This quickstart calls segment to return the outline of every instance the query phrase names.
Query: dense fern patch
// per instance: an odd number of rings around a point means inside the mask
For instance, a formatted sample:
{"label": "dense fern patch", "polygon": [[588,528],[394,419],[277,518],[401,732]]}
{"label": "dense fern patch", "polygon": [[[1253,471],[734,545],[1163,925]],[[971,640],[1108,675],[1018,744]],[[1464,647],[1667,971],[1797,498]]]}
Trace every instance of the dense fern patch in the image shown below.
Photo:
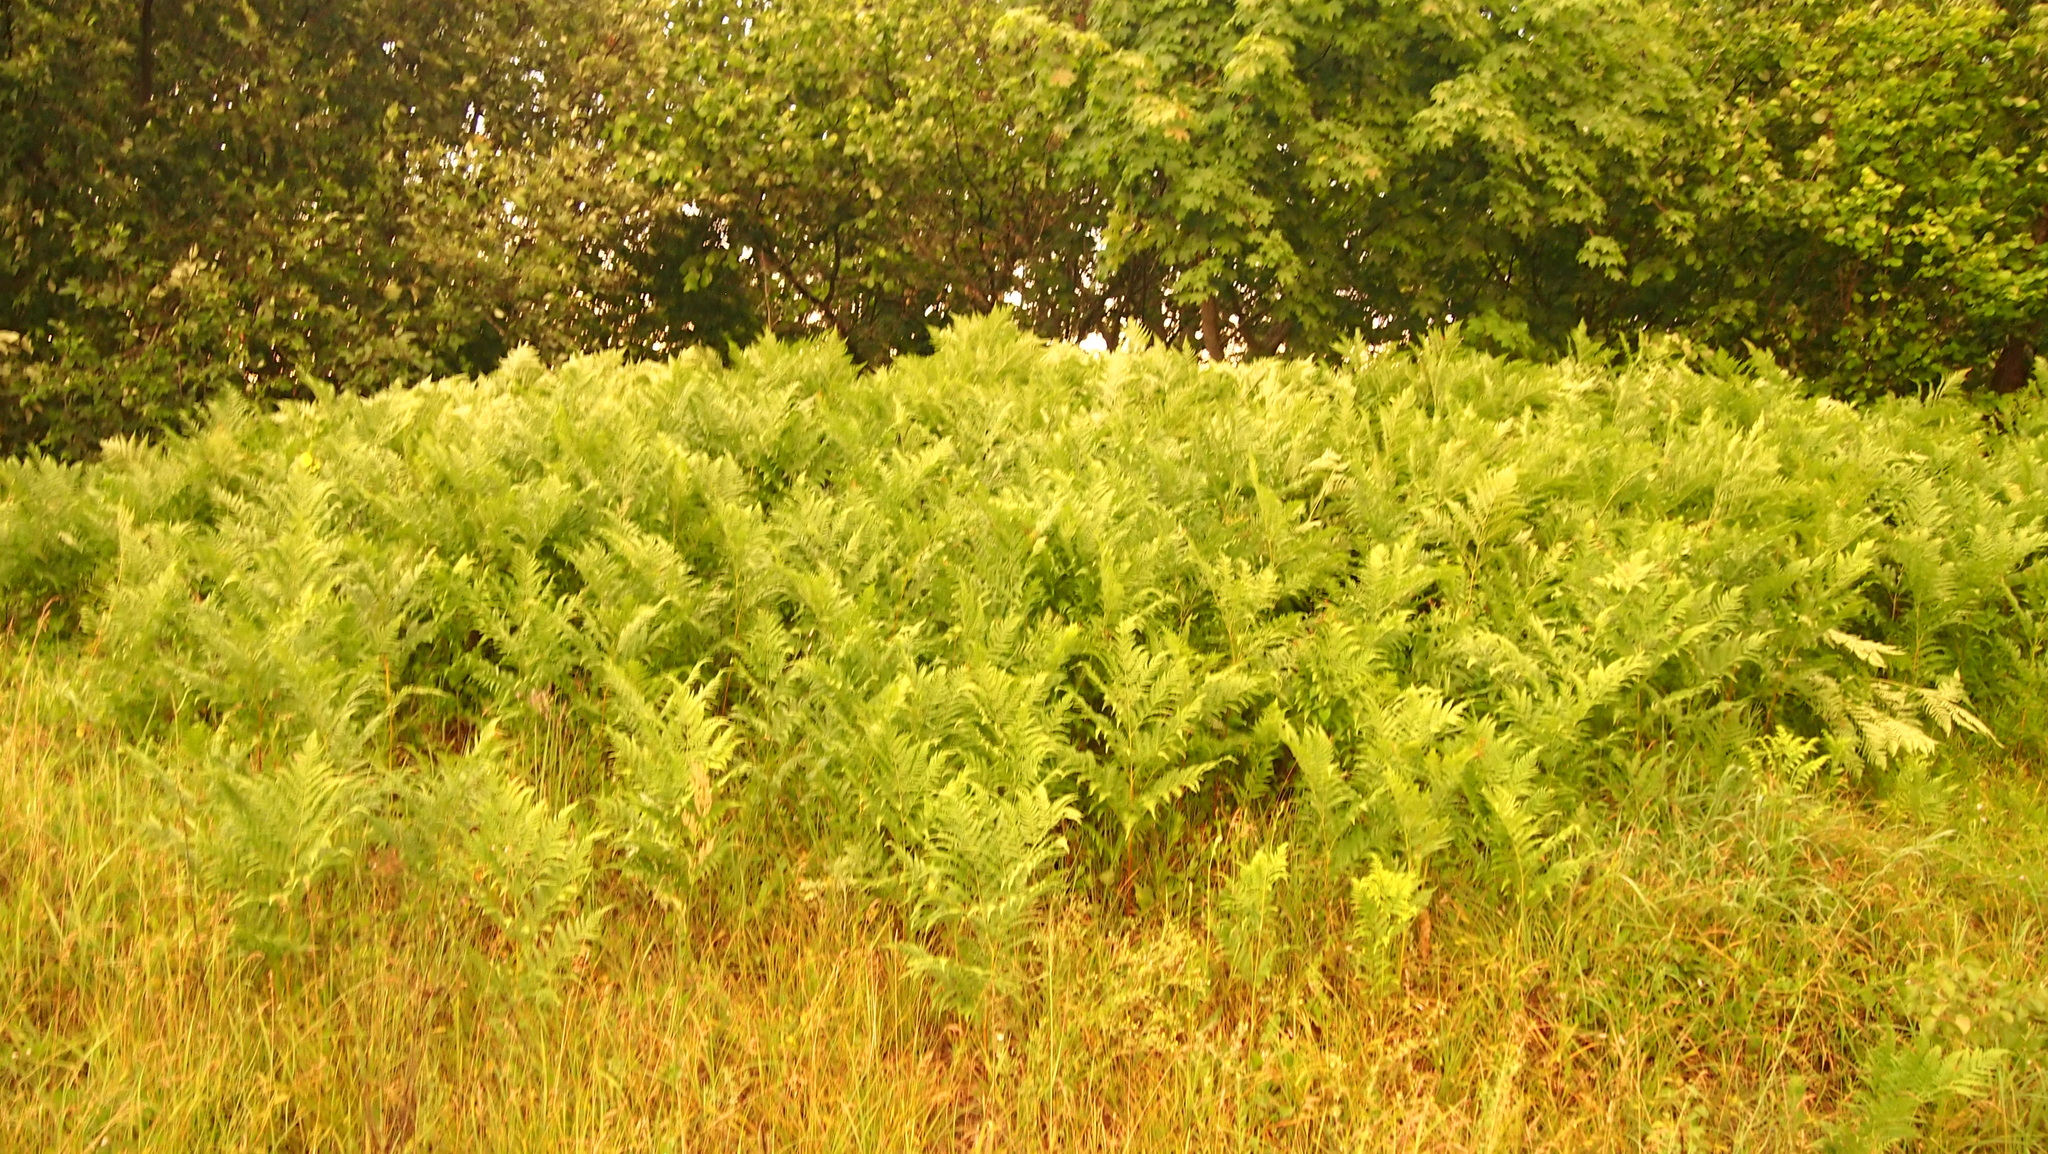
{"label": "dense fern patch", "polygon": [[[964,1006],[1024,981],[1041,905],[1058,888],[1206,908],[1238,978],[1258,985],[1286,956],[1275,904],[1323,908],[1351,928],[1339,963],[1388,976],[1447,880],[1527,906],[1569,891],[1597,841],[1598,814],[1632,795],[1741,763],[1790,787],[1883,791],[1932,773],[1946,741],[2025,737],[2041,677],[2048,422],[2028,403],[1997,415],[1941,397],[1858,408],[1815,397],[1769,367],[1656,352],[1528,365],[1460,349],[1454,337],[1343,361],[1212,366],[1157,347],[1094,356],[986,319],[951,329],[935,355],[864,375],[827,342],[636,366],[595,358],[552,369],[516,355],[496,374],[258,412],[228,404],[199,434],[158,447],[114,446],[99,465],[0,464],[0,592],[19,623],[45,616],[96,654],[90,709],[146,746],[197,750],[208,774],[178,777],[177,839],[232,902],[241,939],[271,954],[303,948],[307,896],[390,852],[463,893],[518,987],[544,999],[604,916],[593,886],[628,887],[684,915],[771,886],[838,887],[884,895],[901,910],[909,963]],[[591,755],[514,769],[496,751],[503,731],[546,733]],[[1213,898],[1186,861],[1226,854]],[[1210,834],[1250,815],[1252,843]]]}

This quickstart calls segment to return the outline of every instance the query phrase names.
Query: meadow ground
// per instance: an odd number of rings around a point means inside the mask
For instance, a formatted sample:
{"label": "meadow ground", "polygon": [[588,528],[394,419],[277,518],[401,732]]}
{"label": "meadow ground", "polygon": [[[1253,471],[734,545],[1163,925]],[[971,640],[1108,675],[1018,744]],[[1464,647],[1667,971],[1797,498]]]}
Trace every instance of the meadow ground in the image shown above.
{"label": "meadow ground", "polygon": [[[0,908],[4,908],[0,1145],[16,1150],[911,1149],[1804,1150],[1844,1136],[1867,1115],[1904,1108],[1928,1150],[2039,1149],[2048,1139],[2048,1086],[2040,1060],[2048,1025],[2048,796],[2033,765],[1990,755],[1885,801],[1807,795],[1738,770],[1655,784],[1614,801],[1602,849],[1577,892],[1536,919],[1504,913],[1485,895],[1442,894],[1391,985],[1306,977],[1253,991],[1232,986],[1198,910],[1075,896],[1055,907],[1025,993],[973,1017],[947,1013],[894,949],[902,919],[889,907],[827,887],[764,889],[753,909],[706,924],[620,893],[598,941],[552,1005],[522,1003],[494,985],[468,928],[408,913],[412,882],[393,856],[370,863],[362,885],[322,895],[312,950],[276,964],[234,945],[223,898],[200,891],[162,831],[164,799],[132,751],[69,713],[63,690],[90,659],[10,648],[0,749]],[[1884,1103],[1870,1056],[1903,1026],[1945,1043],[2010,1050],[1981,1097]]]}

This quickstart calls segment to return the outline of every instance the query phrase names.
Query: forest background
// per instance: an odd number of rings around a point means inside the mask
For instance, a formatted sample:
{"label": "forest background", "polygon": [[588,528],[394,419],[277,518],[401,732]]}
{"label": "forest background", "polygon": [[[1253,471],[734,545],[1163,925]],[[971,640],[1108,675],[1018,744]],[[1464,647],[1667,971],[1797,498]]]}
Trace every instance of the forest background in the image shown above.
{"label": "forest background", "polygon": [[0,7],[0,452],[91,456],[105,437],[172,430],[223,389],[267,400],[487,370],[522,343],[548,358],[607,347],[655,357],[698,343],[726,351],[763,334],[835,333],[862,364],[923,350],[953,315],[1005,307],[1039,335],[1117,343],[1130,325],[1209,355],[1324,355],[1353,335],[1392,341],[1454,319],[1480,344],[1523,355],[1561,349],[1581,324],[1599,338],[1668,331],[1706,348],[1758,348],[1839,395],[1915,391],[1947,381],[2010,392],[2033,376],[2048,308],[2048,158],[2040,151],[2048,8],[2020,3],[1791,0],[1334,3],[1330,0],[1063,0],[1031,7],[979,0],[934,6],[899,0],[523,0],[478,6],[435,0],[6,0]]}

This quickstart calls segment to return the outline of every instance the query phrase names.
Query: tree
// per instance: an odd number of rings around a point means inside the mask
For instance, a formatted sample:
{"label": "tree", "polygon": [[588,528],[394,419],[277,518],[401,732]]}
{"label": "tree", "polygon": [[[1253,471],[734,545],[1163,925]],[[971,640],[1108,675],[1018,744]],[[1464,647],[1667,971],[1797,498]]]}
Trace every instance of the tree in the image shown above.
{"label": "tree", "polygon": [[752,304],[765,328],[785,335],[821,329],[836,332],[863,362],[929,347],[929,331],[957,312],[1012,306],[1043,333],[1080,337],[1100,324],[1101,305],[1090,279],[1095,244],[1090,190],[1066,183],[1062,160],[1066,129],[1040,103],[1031,56],[997,34],[1005,6],[984,0],[940,6],[834,0],[690,0],[670,10],[663,89],[624,135],[650,156],[646,173],[708,222],[733,260],[746,269]]}
{"label": "tree", "polygon": [[694,260],[678,207],[618,175],[604,133],[618,90],[629,87],[650,15],[625,6],[535,2],[483,8],[392,0],[261,0],[225,7],[186,0],[11,0],[0,86],[0,302],[0,449],[36,447],[76,456],[111,434],[160,430],[223,388],[265,398],[304,392],[308,378],[348,390],[489,367],[509,345],[527,341],[558,352],[607,342],[665,348],[672,316],[650,306],[643,284]]}
{"label": "tree", "polygon": [[86,455],[107,434],[161,432],[221,389],[266,399],[482,370],[520,342],[553,356],[605,346],[655,356],[679,347],[830,330],[864,363],[919,349],[956,314],[1008,307],[1046,336],[1115,338],[1127,322],[1212,355],[1323,355],[1357,334],[1390,341],[1454,319],[1496,345],[1527,351],[1561,345],[1580,324],[1607,336],[1674,330],[1719,347],[1755,343],[1842,393],[1922,386],[1959,371],[1999,389],[2024,384],[2048,326],[2048,168],[2038,136],[2048,71],[2048,7],[1975,0],[1727,0],[1679,9],[1662,0],[1375,0],[1052,0],[1037,8],[984,0],[933,7],[901,0],[520,0],[474,8],[433,0],[258,0],[227,7],[182,0],[6,0],[0,7],[0,450]]}
{"label": "tree", "polygon": [[1044,21],[1041,41],[1070,54],[1086,69],[1087,106],[1075,125],[1077,159],[1111,199],[1105,259],[1112,270],[1148,263],[1163,281],[1149,324],[1164,334],[1200,332],[1209,352],[1322,351],[1353,331],[1399,335],[1450,319],[1484,314],[1560,332],[1576,321],[1572,307],[1586,281],[1611,277],[1628,263],[1614,226],[1632,214],[1670,228],[1654,205],[1666,182],[1659,162],[1687,115],[1693,90],[1660,6],[1542,2],[1498,8],[1476,3],[1349,5],[1327,0],[1111,0],[1094,6],[1087,32],[1073,36]]}
{"label": "tree", "polygon": [[1845,4],[1835,0],[1754,0],[1719,8],[1702,28],[1701,72],[1717,99],[1696,200],[1702,225],[1689,255],[1692,291],[1670,311],[1708,341],[1762,345],[1841,391],[1862,392],[1922,386],[1963,370],[1973,382],[2010,390],[2024,383],[2048,318],[2048,159],[2042,148],[2043,99],[2048,89],[2048,6],[2009,9],[1979,0]]}

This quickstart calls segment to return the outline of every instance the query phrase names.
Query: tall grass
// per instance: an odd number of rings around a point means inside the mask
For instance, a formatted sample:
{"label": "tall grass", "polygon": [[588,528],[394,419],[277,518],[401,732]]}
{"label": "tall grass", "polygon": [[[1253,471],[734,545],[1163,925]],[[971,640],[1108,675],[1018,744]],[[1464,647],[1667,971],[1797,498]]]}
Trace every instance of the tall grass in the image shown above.
{"label": "tall grass", "polygon": [[[201,884],[159,836],[166,803],[115,736],[79,721],[68,698],[84,669],[10,654],[9,727],[0,745],[0,918],[0,1147],[11,1149],[984,1149],[1805,1150],[1855,1131],[1877,1106],[1909,1107],[1926,1149],[2032,1148],[2048,1131],[2042,1058],[2048,797],[2032,774],[2005,767],[1955,777],[1932,811],[1794,791],[1739,771],[1616,814],[1578,888],[1534,917],[1515,912],[1478,885],[1443,882],[1426,948],[1410,940],[1397,980],[1307,964],[1346,947],[1329,909],[1286,908],[1269,939],[1294,945],[1293,970],[1254,988],[1237,977],[1227,937],[1186,897],[1127,912],[1123,903],[1070,895],[1053,899],[1021,992],[975,1017],[953,1014],[895,948],[907,924],[890,906],[843,889],[784,890],[750,914],[686,917],[614,885],[606,918],[552,1001],[508,989],[505,945],[437,878],[378,851],[305,910],[311,947],[274,960],[237,942],[233,895]],[[2009,1051],[1984,1096],[1869,1101],[1896,1050]],[[537,769],[538,745],[507,750],[510,764]]]}

